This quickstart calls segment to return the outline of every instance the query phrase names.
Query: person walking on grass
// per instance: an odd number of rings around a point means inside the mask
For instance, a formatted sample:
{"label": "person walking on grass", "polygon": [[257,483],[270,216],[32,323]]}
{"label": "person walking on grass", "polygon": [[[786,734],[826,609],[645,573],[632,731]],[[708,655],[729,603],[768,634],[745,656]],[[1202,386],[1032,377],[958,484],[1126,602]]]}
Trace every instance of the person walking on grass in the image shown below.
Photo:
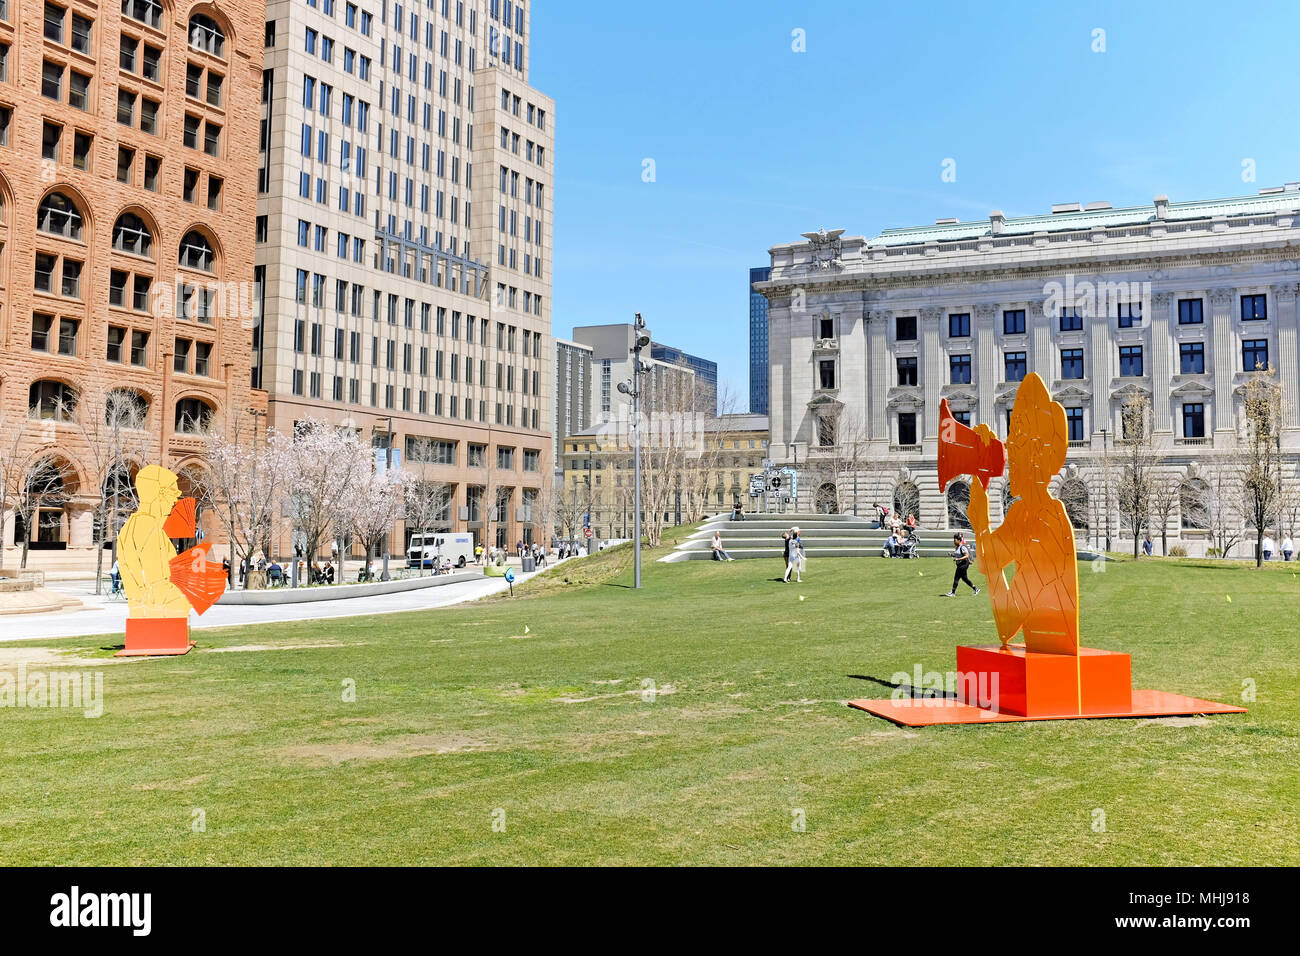
{"label": "person walking on grass", "polygon": [[734,560],[725,550],[723,546],[719,531],[714,531],[711,544],[712,553],[715,560],[729,562]]}
{"label": "person walking on grass", "polygon": [[802,574],[806,569],[806,551],[799,527],[794,527],[792,530],[792,549],[797,583],[802,583]]}
{"label": "person walking on grass", "polygon": [[790,575],[793,569],[792,561],[793,547],[793,543],[789,532],[782,532],[783,546],[783,560],[785,564],[785,569],[783,579],[783,583],[788,583]]}
{"label": "person walking on grass", "polygon": [[1284,557],[1284,561],[1288,562],[1291,561],[1293,550],[1293,543],[1289,534],[1285,534],[1283,538],[1281,545],[1282,552]]}
{"label": "person walking on grass", "polygon": [[958,533],[954,536],[954,549],[951,554],[955,563],[955,570],[952,588],[945,596],[954,597],[958,583],[964,581],[973,591],[976,596],[980,593],[980,588],[973,584],[968,577],[968,571],[971,561],[971,553],[962,534]]}

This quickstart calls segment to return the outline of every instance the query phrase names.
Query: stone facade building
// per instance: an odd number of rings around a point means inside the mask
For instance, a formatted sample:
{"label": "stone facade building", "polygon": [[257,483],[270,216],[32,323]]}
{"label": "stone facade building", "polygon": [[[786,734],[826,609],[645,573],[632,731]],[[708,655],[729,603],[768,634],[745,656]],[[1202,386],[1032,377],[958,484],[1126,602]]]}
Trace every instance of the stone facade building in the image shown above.
{"label": "stone facade building", "polygon": [[[187,3],[135,0],[99,5],[72,0],[3,0],[0,4],[0,449],[9,493],[1,543],[8,550],[26,537],[35,549],[91,549],[100,488],[114,477],[125,486],[142,463],[162,463],[188,480],[210,428],[222,428],[266,398],[250,386],[250,341],[255,315],[252,237],[264,4],[259,0],[209,0]],[[103,474],[77,415],[93,429],[110,399],[138,409],[143,425],[128,436],[132,453],[111,475]],[[55,491],[26,519],[13,507],[27,476],[42,468],[54,472]]]}
{"label": "stone facade building", "polygon": [[533,507],[551,475],[554,348],[550,334],[555,114],[552,100],[529,85],[531,31],[526,6],[505,0],[433,0],[405,5],[384,0],[273,0],[268,6],[257,227],[257,265],[265,290],[263,325],[254,341],[253,381],[270,393],[270,424],[282,431],[309,417],[356,429],[362,440],[381,448],[390,443],[427,480],[448,486],[452,499],[439,528],[473,532],[481,543],[503,546],[533,538]]}
{"label": "stone facade building", "polygon": [[[1288,483],[1293,481],[1300,447],[1300,344],[1297,340],[1297,284],[1300,280],[1300,185],[1290,184],[1247,197],[1175,203],[1160,195],[1149,205],[1115,209],[1106,203],[1062,204],[1048,214],[1010,219],[995,210],[985,222],[941,220],[932,226],[889,229],[872,238],[843,236],[843,230],[805,234],[806,241],[771,248],[771,279],[756,286],[769,300],[772,457],[822,475],[817,482],[801,482],[802,506],[840,507],[868,514],[876,500],[913,510],[928,528],[964,524],[963,482],[941,495],[936,476],[938,405],[946,397],[959,420],[989,423],[1003,438],[1018,382],[1029,370],[1038,373],[1068,412],[1070,452],[1061,480],[1075,482],[1072,512],[1081,539],[1123,547],[1106,467],[1123,441],[1124,404],[1139,396],[1150,403],[1154,444],[1163,473],[1180,483],[1180,502],[1164,531],[1195,556],[1211,545],[1194,500],[1211,471],[1234,458],[1243,426],[1242,388],[1260,369],[1275,368],[1283,394],[1282,458]],[[844,501],[843,484],[854,481],[857,500]],[[1000,491],[991,495],[996,521],[1004,500]],[[1253,550],[1254,534],[1233,553]],[[837,461],[829,476],[821,464]]]}

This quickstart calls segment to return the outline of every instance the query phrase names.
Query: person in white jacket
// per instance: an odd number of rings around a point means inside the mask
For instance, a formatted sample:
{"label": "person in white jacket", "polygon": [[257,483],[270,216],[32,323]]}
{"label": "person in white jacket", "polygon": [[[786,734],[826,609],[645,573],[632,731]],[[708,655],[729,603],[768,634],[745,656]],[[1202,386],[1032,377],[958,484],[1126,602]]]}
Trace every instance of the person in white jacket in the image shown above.
{"label": "person in white jacket", "polygon": [[719,531],[715,531],[712,538],[711,547],[714,559],[720,561],[727,561],[729,562],[735,560],[724,550]]}

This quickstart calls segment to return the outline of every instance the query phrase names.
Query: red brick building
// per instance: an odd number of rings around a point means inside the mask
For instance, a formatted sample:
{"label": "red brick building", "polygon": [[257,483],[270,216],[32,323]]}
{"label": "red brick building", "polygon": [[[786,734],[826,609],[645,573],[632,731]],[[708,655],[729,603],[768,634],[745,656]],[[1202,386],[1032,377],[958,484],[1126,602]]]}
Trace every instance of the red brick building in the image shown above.
{"label": "red brick building", "polygon": [[[265,409],[266,396],[250,387],[251,343],[257,297],[253,288],[254,227],[265,4],[260,0],[184,3],[159,0],[0,0],[0,449],[0,464],[9,461],[10,506],[3,516],[1,544],[13,549],[24,535],[42,549],[92,548],[95,506],[104,480],[74,407],[101,409],[112,390],[123,390],[145,417],[134,437],[131,470],[156,461],[182,474],[198,466],[206,428],[250,427],[250,408]],[[58,464],[65,501],[24,521],[12,506],[26,469],[40,461]]]}

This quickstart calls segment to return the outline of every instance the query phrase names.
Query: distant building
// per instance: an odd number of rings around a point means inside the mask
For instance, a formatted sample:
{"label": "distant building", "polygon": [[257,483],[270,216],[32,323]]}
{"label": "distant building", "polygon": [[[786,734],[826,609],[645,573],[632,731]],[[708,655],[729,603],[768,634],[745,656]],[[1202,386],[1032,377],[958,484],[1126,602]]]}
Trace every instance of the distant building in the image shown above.
{"label": "distant building", "polygon": [[699,409],[711,416],[718,413],[718,389],[717,366],[715,362],[687,353],[679,349],[656,342],[651,342],[651,358],[669,365],[684,366],[690,368],[695,374],[695,379]]}
{"label": "distant building", "polygon": [[749,411],[754,414],[767,415],[769,410],[768,299],[761,293],[754,290],[754,283],[770,281],[771,267],[761,267],[749,269]]}
{"label": "distant building", "polygon": [[592,422],[591,403],[592,358],[593,352],[591,346],[556,338],[556,344],[554,461],[557,472],[562,470],[561,451],[565,437],[584,431]]}
{"label": "distant building", "polygon": [[[633,371],[632,351],[634,327],[630,322],[605,325],[577,327],[573,331],[573,341],[591,349],[593,382],[590,404],[590,421],[595,423],[624,421],[627,417],[626,409],[631,403],[631,397],[618,391],[618,383],[631,380]],[[643,352],[643,360],[651,365],[651,373],[643,380],[644,398],[647,408],[685,407],[693,398],[696,387],[696,372],[686,364],[661,361]]]}

